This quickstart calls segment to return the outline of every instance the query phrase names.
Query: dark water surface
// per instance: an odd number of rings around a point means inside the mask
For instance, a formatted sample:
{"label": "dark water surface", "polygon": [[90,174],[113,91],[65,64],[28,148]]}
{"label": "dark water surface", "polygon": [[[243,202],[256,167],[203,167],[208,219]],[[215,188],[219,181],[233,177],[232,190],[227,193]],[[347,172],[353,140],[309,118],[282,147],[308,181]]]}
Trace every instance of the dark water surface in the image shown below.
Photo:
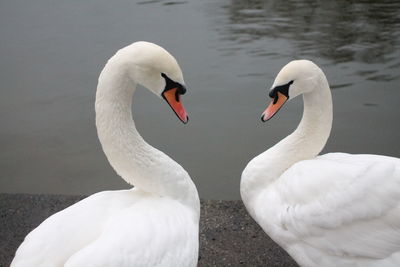
{"label": "dark water surface", "polygon": [[108,58],[120,48],[134,41],[145,40],[160,44],[173,54],[181,65],[189,91],[184,100],[190,116],[190,122],[187,126],[180,123],[164,102],[145,90],[138,90],[135,96],[133,111],[138,128],[147,141],[170,155],[188,170],[198,187],[201,197],[216,199],[238,199],[240,174],[249,160],[274,144],[294,130],[301,117],[302,103],[300,98],[291,102],[270,122],[262,124],[259,117],[267,104],[267,91],[280,68],[292,59],[306,58],[314,61],[323,68],[331,85],[334,103],[334,122],[332,134],[324,152],[335,151],[382,154],[400,157],[400,1],[227,1],[198,0],[180,1],[104,1],[15,0],[0,2],[0,192],[88,194],[102,190],[128,187],[114,172],[106,161],[97,138],[94,122],[94,105],[97,77]]}

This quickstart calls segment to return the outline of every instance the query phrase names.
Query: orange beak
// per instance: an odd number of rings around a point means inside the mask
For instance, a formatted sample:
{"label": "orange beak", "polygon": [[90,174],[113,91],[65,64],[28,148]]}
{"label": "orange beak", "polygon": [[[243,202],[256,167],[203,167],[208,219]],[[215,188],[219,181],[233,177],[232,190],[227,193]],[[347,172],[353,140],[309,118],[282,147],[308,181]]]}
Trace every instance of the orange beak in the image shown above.
{"label": "orange beak", "polygon": [[271,102],[267,108],[263,113],[261,119],[263,122],[267,121],[273,117],[280,109],[287,100],[289,98],[285,96],[285,95],[278,91],[276,96]]}
{"label": "orange beak", "polygon": [[181,95],[177,92],[178,88],[174,88],[164,92],[162,95],[169,105],[173,110],[179,119],[185,124],[188,122],[188,116],[186,111],[181,100]]}

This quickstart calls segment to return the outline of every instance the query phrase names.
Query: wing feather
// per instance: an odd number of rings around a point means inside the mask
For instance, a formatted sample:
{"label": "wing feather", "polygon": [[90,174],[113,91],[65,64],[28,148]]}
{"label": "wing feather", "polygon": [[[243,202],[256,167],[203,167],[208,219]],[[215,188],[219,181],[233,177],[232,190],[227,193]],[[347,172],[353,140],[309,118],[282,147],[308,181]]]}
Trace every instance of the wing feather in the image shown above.
{"label": "wing feather", "polygon": [[70,256],[92,242],[100,235],[108,219],[115,213],[132,205],[139,200],[140,194],[134,190],[120,190],[116,191],[105,191],[92,195],[61,211],[49,217],[27,235],[24,241],[18,249],[10,267],[52,266],[63,266]]}
{"label": "wing feather", "polygon": [[194,213],[185,206],[176,201],[159,198],[159,200],[153,199],[142,200],[131,207],[123,210],[109,221],[99,238],[71,257],[65,265],[65,267],[72,267],[85,266],[89,267],[112,266],[126,267],[135,266],[196,266],[197,262],[198,248],[198,222]]}
{"label": "wing feather", "polygon": [[[295,242],[302,242],[323,253],[337,256],[356,257],[370,259],[384,259],[395,253],[400,251],[400,160],[395,158],[371,155],[354,155],[339,153],[332,153],[310,160],[298,162],[284,173],[274,187],[276,203],[280,203],[275,210],[268,213],[262,210],[257,211],[259,217],[277,213],[275,224],[275,234],[286,238],[290,237]],[[260,201],[269,201],[261,196]],[[270,191],[265,196],[271,197]]]}

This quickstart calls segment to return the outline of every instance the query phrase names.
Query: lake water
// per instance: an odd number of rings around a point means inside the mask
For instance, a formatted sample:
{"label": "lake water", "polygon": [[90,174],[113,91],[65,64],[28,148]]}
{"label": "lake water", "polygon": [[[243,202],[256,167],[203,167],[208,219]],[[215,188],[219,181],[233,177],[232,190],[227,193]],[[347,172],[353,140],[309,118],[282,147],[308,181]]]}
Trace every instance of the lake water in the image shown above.
{"label": "lake water", "polygon": [[190,117],[189,125],[182,125],[164,102],[145,90],[138,90],[135,95],[133,112],[137,126],[143,136],[149,143],[162,150],[184,166],[195,182],[202,198],[219,199],[239,199],[240,173],[250,159],[273,145],[296,128],[302,113],[301,98],[292,101],[270,122],[261,124],[260,115],[269,101],[267,91],[280,68],[292,59],[306,58],[314,61],[323,68],[331,85],[334,103],[334,123],[332,133],[324,152],[374,153],[400,157],[400,1],[264,1],[214,0],[166,1],[91,0],[75,1],[45,0],[14,0],[0,2],[0,123],[0,192],[15,192],[73,194],[88,194],[103,190],[129,187],[113,171],[102,152],[96,133],[94,122],[94,105],[97,77],[107,59],[120,48],[135,41],[145,40],[154,42],[164,47],[176,57],[183,70],[188,89],[184,101]]}

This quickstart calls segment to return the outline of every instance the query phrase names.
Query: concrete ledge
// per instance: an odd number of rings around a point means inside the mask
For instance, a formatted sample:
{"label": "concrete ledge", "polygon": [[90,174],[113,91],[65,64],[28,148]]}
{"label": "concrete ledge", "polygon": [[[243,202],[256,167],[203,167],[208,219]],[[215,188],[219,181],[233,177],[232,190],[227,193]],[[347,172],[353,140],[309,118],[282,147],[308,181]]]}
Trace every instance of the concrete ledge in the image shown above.
{"label": "concrete ledge", "polygon": [[[221,201],[207,200],[202,202],[200,230],[200,253],[199,266],[297,266],[287,253],[274,243],[248,215],[241,201]],[[0,267],[9,265],[17,248],[23,240],[26,235],[46,218],[52,214],[67,207],[85,197],[83,196],[46,195],[12,194],[0,194],[0,216],[1,220],[0,237]]]}

